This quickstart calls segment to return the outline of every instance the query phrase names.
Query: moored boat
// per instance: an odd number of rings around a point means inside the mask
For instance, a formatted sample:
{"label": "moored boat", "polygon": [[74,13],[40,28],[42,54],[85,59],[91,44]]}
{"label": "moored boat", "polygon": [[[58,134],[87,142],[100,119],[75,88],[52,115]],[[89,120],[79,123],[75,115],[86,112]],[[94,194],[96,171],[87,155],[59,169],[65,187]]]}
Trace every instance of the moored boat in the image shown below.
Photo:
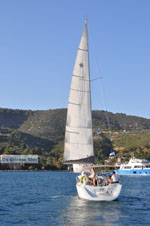
{"label": "moored boat", "polygon": [[128,163],[122,164],[119,166],[119,169],[115,170],[116,174],[121,175],[149,175],[150,177],[150,164],[148,160],[144,159],[138,159],[134,157],[132,157],[129,161]]}

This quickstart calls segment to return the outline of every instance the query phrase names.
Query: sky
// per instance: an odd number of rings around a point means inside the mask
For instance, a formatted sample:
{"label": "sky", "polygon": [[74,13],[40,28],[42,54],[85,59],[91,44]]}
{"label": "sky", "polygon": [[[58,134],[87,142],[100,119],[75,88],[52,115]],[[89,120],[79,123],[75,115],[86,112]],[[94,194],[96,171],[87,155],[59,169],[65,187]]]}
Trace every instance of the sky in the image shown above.
{"label": "sky", "polygon": [[60,108],[67,108],[70,89],[71,79],[77,51],[84,25],[84,17],[87,16],[88,20],[89,48],[90,58],[91,80],[101,76],[101,79],[96,80],[91,83],[92,95],[92,109],[97,110],[105,110],[115,113],[123,113],[148,118],[150,118],[150,105],[149,101],[150,95],[150,0],[12,0],[0,0],[0,107],[5,108],[30,110],[44,110]]}

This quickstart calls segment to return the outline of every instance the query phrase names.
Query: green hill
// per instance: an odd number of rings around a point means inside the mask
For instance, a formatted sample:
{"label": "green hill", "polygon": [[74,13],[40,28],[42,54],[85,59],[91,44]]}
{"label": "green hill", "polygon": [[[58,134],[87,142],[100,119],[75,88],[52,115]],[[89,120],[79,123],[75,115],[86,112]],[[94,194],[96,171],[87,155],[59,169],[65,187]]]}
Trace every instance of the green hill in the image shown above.
{"label": "green hill", "polygon": [[[0,108],[0,154],[38,154],[40,158],[40,162],[39,167],[42,169],[61,169],[65,167],[62,164],[63,150],[64,142],[65,126],[67,110],[65,109],[58,109],[42,111],[18,110],[6,109]],[[111,150],[115,150],[117,154],[116,156],[124,156],[128,157],[132,154],[150,159],[149,152],[150,154],[150,146],[149,142],[150,138],[150,119],[122,114],[114,114],[110,112],[96,110],[92,112],[94,141],[95,157],[97,162],[107,159]],[[97,136],[96,132],[99,127],[102,131],[101,135]]]}
{"label": "green hill", "polygon": [[99,127],[102,129],[108,129],[108,125],[109,123],[109,128],[114,131],[127,130],[129,131],[134,130],[141,130],[150,129],[150,119],[134,116],[129,116],[125,114],[121,114],[121,113],[114,114],[110,112],[102,111],[93,111],[93,126],[96,127],[98,126]]}
{"label": "green hill", "polygon": [[[34,136],[42,137],[55,140],[61,140],[64,136],[66,118],[67,110],[65,109],[60,109],[40,111],[20,110],[4,109],[0,108],[0,127],[16,129],[22,132],[30,134]],[[150,119],[146,119],[141,117],[130,116],[123,114],[114,114],[110,112],[102,111],[96,111],[96,110],[92,112],[93,122],[93,129],[100,128],[103,130],[111,130],[116,131],[125,130],[129,131],[134,130],[145,130],[150,129]]]}
{"label": "green hill", "polygon": [[28,117],[34,113],[33,111],[18,110],[6,109],[0,108],[0,127],[2,127],[14,129],[18,129],[28,118]]}
{"label": "green hill", "polygon": [[64,139],[65,127],[66,117],[66,113],[67,113],[66,109],[55,109],[57,110],[38,111],[33,112],[33,114],[30,114],[30,115],[24,123],[20,126],[19,131],[25,132],[35,136],[41,137],[52,140],[57,142],[63,139]]}

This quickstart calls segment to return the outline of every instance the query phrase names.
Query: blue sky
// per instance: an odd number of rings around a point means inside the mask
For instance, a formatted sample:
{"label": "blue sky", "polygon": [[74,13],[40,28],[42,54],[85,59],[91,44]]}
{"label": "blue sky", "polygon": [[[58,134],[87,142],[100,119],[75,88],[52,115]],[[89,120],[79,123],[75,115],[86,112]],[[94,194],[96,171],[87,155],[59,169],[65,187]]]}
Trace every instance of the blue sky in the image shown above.
{"label": "blue sky", "polygon": [[122,113],[150,118],[150,106],[149,102],[150,94],[150,11],[150,0],[61,0],[0,0],[0,103],[0,107],[4,108],[21,109],[43,110],[59,108],[67,108],[68,99],[73,68],[79,43],[84,25],[84,16],[88,16],[91,79],[101,76],[103,78],[92,82],[92,103],[93,109],[102,110],[107,110],[114,113]]}

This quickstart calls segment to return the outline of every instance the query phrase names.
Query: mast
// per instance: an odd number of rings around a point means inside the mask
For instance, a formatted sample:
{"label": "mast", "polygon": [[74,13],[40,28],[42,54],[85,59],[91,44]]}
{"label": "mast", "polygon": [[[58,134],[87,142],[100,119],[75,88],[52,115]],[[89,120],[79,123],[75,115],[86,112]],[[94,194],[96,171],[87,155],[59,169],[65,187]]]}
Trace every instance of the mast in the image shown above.
{"label": "mast", "polygon": [[77,53],[76,59],[72,76],[72,79],[69,99],[68,104],[67,118],[65,136],[65,144],[64,159],[64,163],[68,164],[75,163],[93,163],[94,159],[93,142],[92,126],[91,103],[90,75],[89,62],[88,40],[87,19],[85,17],[85,23],[83,32]]}

